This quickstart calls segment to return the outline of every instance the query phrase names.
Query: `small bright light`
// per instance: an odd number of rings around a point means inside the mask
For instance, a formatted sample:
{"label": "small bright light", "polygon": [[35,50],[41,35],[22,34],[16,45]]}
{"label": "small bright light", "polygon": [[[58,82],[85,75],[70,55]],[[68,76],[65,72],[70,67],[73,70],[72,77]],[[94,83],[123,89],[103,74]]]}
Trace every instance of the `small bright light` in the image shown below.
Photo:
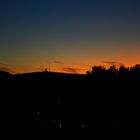
{"label": "small bright light", "polygon": [[38,117],[40,114],[40,112],[37,112]]}
{"label": "small bright light", "polygon": [[62,128],[62,124],[60,124],[60,128]]}

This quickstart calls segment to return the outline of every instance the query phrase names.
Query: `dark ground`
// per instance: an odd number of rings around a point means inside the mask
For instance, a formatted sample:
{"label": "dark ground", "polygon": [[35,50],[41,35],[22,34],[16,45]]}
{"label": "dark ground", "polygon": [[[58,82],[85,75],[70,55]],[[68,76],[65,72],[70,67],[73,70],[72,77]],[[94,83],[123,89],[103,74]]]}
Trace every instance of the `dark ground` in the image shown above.
{"label": "dark ground", "polygon": [[19,75],[0,74],[1,102],[1,120],[2,134],[4,134],[4,137],[8,137],[29,138],[33,139],[34,138],[44,139],[49,138],[53,139],[54,138],[65,138],[65,139],[69,138],[76,139],[74,138],[94,139],[92,138],[98,139],[105,138],[114,140],[123,139],[134,138],[139,132],[139,86],[140,81],[139,77],[123,78],[113,78],[107,79],[97,78],[97,79],[91,76],[85,75],[62,74],[58,73],[49,73],[35,73]]}

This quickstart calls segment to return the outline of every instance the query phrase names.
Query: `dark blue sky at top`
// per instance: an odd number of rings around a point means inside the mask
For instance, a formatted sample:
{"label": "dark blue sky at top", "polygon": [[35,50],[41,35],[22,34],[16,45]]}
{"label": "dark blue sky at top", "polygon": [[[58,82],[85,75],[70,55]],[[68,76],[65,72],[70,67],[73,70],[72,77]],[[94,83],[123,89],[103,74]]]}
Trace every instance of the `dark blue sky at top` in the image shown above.
{"label": "dark blue sky at top", "polygon": [[[70,47],[74,50],[76,46],[72,44],[74,44],[76,42],[92,42],[100,43],[101,42],[126,42],[131,40],[139,42],[140,36],[140,0],[0,0],[0,5],[0,59],[5,59],[4,57],[12,55],[23,52],[29,49],[32,50],[35,48],[38,50],[45,50],[49,52],[49,50],[57,49],[62,50],[65,48]],[[53,42],[55,42],[60,45],[50,46],[48,45]],[[46,42],[46,45],[41,46],[41,42]],[[32,45],[28,42],[35,42],[36,45],[32,44]],[[63,45],[61,44],[71,44],[71,45]],[[96,48],[99,49],[104,49],[102,48]]]}
{"label": "dark blue sky at top", "polygon": [[[68,35],[72,34],[72,36],[68,36],[71,38],[73,36],[73,32],[77,33],[81,32],[81,34],[85,32],[85,34],[92,35],[94,36],[94,32],[103,31],[107,34],[106,32],[114,31],[118,31],[123,32],[126,28],[126,32],[128,31],[135,32],[139,31],[140,15],[140,0],[11,0],[4,0],[0,2],[0,3],[1,33],[6,34],[14,34],[14,35],[18,34],[18,37],[25,37],[25,34],[30,36],[33,32],[42,34],[42,36],[38,35],[36,36],[40,38],[47,36],[58,37],[59,33],[62,38]],[[9,38],[15,37],[9,35]],[[85,38],[84,33],[82,38]]]}

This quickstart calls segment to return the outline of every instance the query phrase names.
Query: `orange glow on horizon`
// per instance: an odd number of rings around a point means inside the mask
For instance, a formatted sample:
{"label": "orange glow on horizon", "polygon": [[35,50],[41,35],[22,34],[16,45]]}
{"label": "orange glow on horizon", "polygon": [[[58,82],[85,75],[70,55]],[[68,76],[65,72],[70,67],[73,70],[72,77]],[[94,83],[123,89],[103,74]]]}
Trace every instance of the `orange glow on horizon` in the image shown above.
{"label": "orange glow on horizon", "polygon": [[[45,67],[43,68],[25,68],[27,69],[23,68],[25,69],[19,68],[11,68],[9,71],[9,72],[14,74],[23,73],[38,72],[45,72],[45,70],[46,68],[48,72],[56,72],[69,73],[82,74],[86,74],[86,72],[91,70],[93,65],[94,67],[95,65],[98,66],[100,65],[106,67],[104,68],[109,68],[111,65],[103,63],[102,64],[88,65],[90,66],[82,67],[59,67],[61,66],[57,67],[52,68],[54,69],[49,69]],[[131,65],[133,64],[124,64],[125,67],[131,67],[137,64],[140,64],[138,63],[134,63],[136,64]],[[118,68],[120,66],[116,65],[114,65]]]}
{"label": "orange glow on horizon", "polygon": [[[46,69],[51,72],[56,72],[75,73],[84,74],[88,71],[91,70],[92,66],[98,65],[97,66],[101,65],[107,67],[114,63],[117,67],[121,64],[127,67],[131,67],[137,64],[140,64],[140,58],[139,53],[140,55],[140,48],[139,50],[140,43],[129,43],[123,44],[111,43],[106,45],[102,43],[102,46],[106,46],[102,49],[94,49],[98,47],[98,45],[92,48],[87,46],[89,45],[88,44],[84,44],[75,49],[75,51],[71,50],[57,50],[57,52],[51,52],[50,54],[46,54],[46,52],[41,52],[33,53],[31,56],[30,52],[26,57],[24,55],[19,58],[14,58],[5,60],[6,66],[4,66],[0,65],[1,68],[6,67],[8,71],[15,74],[18,73],[38,72],[42,72]],[[108,46],[113,46],[108,48],[105,47]],[[121,47],[123,47],[126,49],[121,49]],[[51,56],[55,56],[56,57],[51,57]],[[101,47],[100,44],[99,47]]]}

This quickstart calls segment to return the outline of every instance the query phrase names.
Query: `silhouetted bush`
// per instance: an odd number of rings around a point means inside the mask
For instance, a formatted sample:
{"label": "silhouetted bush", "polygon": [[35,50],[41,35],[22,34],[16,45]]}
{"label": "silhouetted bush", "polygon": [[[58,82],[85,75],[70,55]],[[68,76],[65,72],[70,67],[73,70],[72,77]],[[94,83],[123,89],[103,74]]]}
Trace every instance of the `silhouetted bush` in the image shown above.
{"label": "silhouetted bush", "polygon": [[[34,136],[45,137],[59,134],[59,137],[63,135],[65,130],[72,136],[75,131],[78,137],[77,133],[79,130],[79,136],[87,138],[88,136],[94,139],[94,136],[97,136],[101,138],[105,138],[118,139],[122,138],[126,139],[130,137],[130,135],[134,136],[132,132],[136,129],[136,125],[138,125],[139,117],[139,94],[140,72],[140,65],[136,65],[130,68],[122,66],[118,68],[112,66],[108,69],[102,66],[93,66],[90,71],[88,71],[86,75],[70,74],[47,72],[34,73],[11,75],[6,72],[0,72],[1,90],[1,95],[2,119],[1,126],[11,133],[12,134],[16,133],[20,136],[29,135]],[[86,130],[88,130],[88,134],[86,134]],[[13,125],[16,128],[12,128]]]}
{"label": "silhouetted bush", "polygon": [[101,77],[108,76],[108,77],[110,76],[114,78],[115,78],[115,76],[123,77],[126,76],[133,76],[131,75],[136,76],[140,76],[140,64],[136,64],[135,66],[131,67],[119,66],[121,67],[117,68],[113,65],[109,67],[111,68],[108,68],[108,69],[102,66],[93,66],[91,71],[87,71],[87,75],[91,75],[91,76],[93,75],[95,77]]}

